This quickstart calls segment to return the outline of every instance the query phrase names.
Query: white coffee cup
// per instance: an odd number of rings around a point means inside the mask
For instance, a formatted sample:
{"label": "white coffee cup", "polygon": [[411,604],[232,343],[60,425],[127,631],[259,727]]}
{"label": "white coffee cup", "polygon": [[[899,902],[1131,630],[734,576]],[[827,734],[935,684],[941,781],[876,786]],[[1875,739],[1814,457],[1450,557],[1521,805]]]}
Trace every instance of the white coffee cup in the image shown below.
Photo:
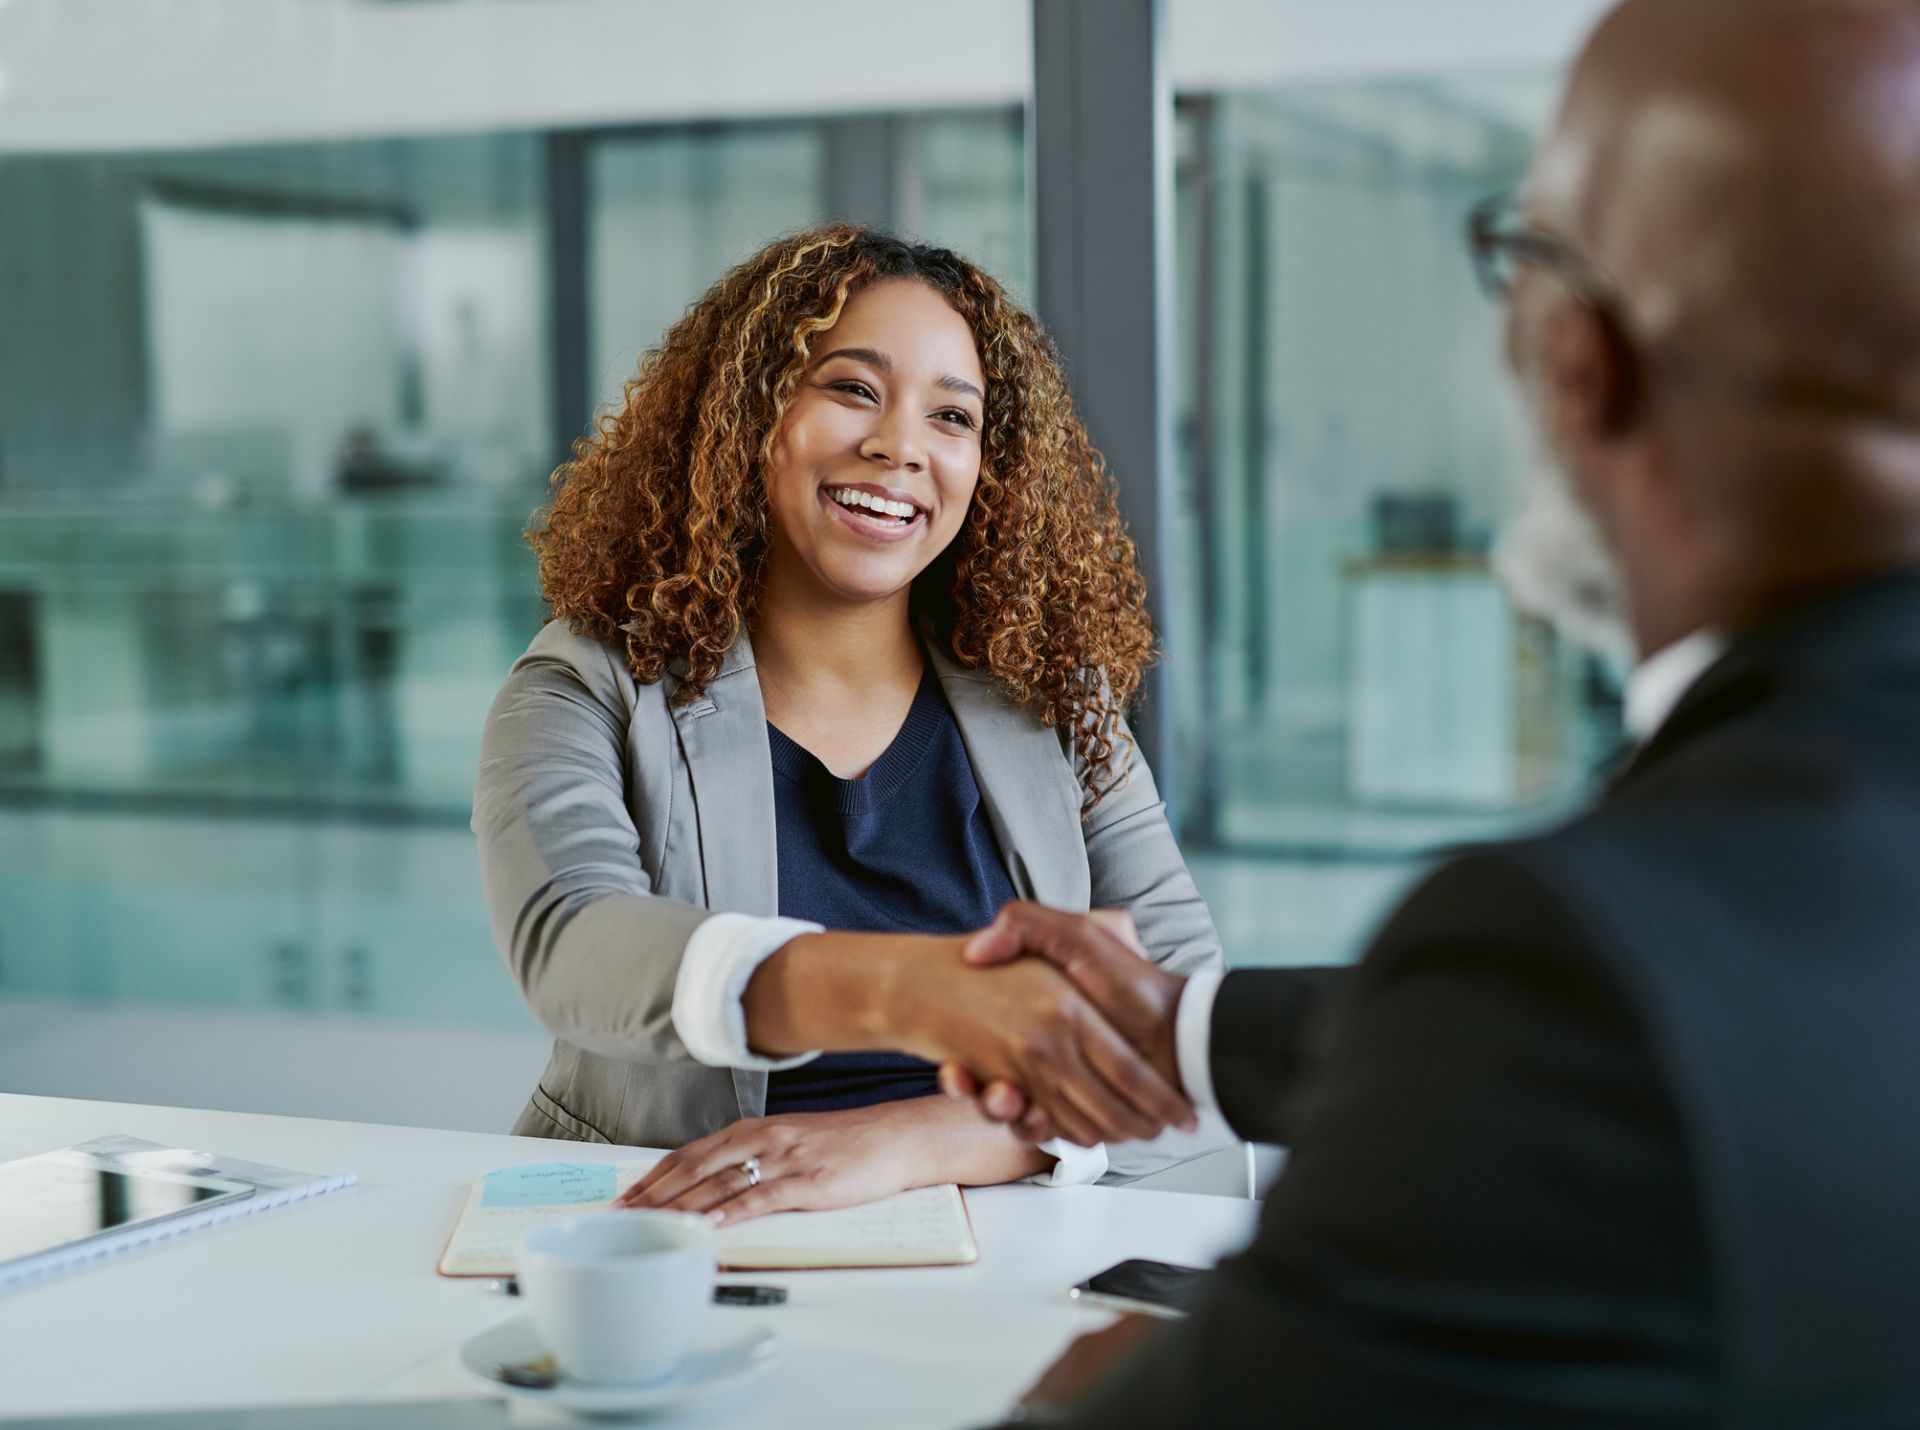
{"label": "white coffee cup", "polygon": [[566,1377],[585,1383],[614,1385],[651,1381],[666,1376],[682,1357],[710,1306],[716,1269],[713,1227],[701,1216],[656,1210],[624,1210],[568,1218],[535,1229],[524,1238],[516,1275],[538,1334]]}

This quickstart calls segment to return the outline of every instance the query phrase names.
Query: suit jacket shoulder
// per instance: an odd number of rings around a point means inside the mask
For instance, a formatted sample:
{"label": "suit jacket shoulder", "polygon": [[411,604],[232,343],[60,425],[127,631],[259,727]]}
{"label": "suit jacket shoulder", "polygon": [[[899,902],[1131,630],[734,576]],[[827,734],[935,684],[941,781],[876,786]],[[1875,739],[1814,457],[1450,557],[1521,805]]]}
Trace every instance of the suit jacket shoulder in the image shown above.
{"label": "suit jacket shoulder", "polygon": [[1300,1112],[1294,1152],[1249,1253],[1225,1265],[1201,1311],[1084,1417],[1085,1425],[1267,1424],[1278,1392],[1290,1427],[1349,1425],[1892,1427],[1915,1422],[1920,1390],[1910,1331],[1920,1319],[1920,1048],[1911,1031],[1920,985],[1913,930],[1920,925],[1920,744],[1920,577],[1907,576],[1796,610],[1736,640],[1592,812],[1547,835],[1473,852],[1441,866],[1392,917],[1341,996]]}

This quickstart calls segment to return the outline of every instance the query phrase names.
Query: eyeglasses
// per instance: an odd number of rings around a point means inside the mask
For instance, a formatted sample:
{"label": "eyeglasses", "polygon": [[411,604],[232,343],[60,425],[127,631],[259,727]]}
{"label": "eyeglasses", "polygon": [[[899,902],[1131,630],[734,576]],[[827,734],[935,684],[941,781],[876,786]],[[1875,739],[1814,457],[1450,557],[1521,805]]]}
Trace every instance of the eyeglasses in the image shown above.
{"label": "eyeglasses", "polygon": [[[1489,296],[1504,297],[1511,292],[1520,266],[1528,263],[1554,274],[1580,301],[1609,314],[1623,332],[1630,331],[1618,288],[1569,244],[1529,223],[1514,194],[1499,194],[1474,206],[1467,220],[1467,238],[1477,277]],[[1887,393],[1811,373],[1786,371],[1762,375],[1742,370],[1740,365],[1667,349],[1658,354],[1661,371],[1668,381],[1685,380],[1777,408],[1842,414],[1920,429],[1920,403],[1905,403]],[[1651,347],[1641,344],[1641,360],[1651,360]]]}
{"label": "eyeglasses", "polygon": [[1579,296],[1592,302],[1612,304],[1614,287],[1566,242],[1528,223],[1515,195],[1502,193],[1475,205],[1467,220],[1467,239],[1478,279],[1489,296],[1504,297],[1511,291],[1520,265],[1530,263],[1554,273]]}

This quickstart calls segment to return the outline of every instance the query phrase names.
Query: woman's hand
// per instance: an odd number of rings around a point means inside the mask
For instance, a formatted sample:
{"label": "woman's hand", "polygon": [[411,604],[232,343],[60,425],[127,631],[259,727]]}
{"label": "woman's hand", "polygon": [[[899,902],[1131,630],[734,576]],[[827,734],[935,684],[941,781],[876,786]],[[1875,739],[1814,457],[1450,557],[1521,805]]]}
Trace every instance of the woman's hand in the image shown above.
{"label": "woman's hand", "polygon": [[[1154,965],[1129,915],[1122,909],[1099,909],[1076,915],[1025,901],[1006,904],[992,924],[968,940],[963,958],[973,967],[990,967],[1028,958],[1044,959],[1059,968],[1107,1021],[1148,1059],[1167,1084],[1184,1092],[1179,1068],[1175,1022],[1186,980]],[[974,1102],[990,1120],[1012,1125],[1027,1141],[1042,1142],[1059,1135],[1056,1122],[1025,1085],[1002,1077],[987,1079],[959,1060],[947,1059],[940,1068],[940,1086],[951,1097]]]}
{"label": "woman's hand", "polygon": [[[971,969],[1008,978],[998,1007],[983,1013],[985,985],[963,980],[936,1005],[949,1015],[935,1046],[955,1049],[970,1041],[982,1052],[941,1056],[941,1088],[951,1096],[973,1099],[992,1120],[1010,1123],[1031,1142],[1058,1137],[1081,1144],[1152,1138],[1171,1124],[1191,1133],[1198,1124],[1180,1086],[1173,1020],[1185,979],[1160,969],[1149,958],[1129,916],[1119,909],[1074,913],[1018,901],[1004,907],[991,925],[963,941],[962,960]],[[1044,972],[1066,978],[1078,997],[1065,999]]]}
{"label": "woman's hand", "polygon": [[[617,1200],[616,1205],[703,1213],[730,1224],[771,1212],[833,1208],[868,1202],[917,1185],[956,1179],[940,1173],[921,1134],[929,1122],[930,1099],[914,1099],[855,1109],[743,1119],[713,1134],[671,1152]],[[758,1185],[743,1167],[757,1157]]]}

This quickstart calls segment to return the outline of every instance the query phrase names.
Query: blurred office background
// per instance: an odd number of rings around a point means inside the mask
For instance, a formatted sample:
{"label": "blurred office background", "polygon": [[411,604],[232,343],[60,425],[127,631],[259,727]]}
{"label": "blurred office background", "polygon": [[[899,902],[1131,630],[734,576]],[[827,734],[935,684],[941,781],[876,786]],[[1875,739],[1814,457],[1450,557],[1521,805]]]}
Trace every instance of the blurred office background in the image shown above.
{"label": "blurred office background", "polygon": [[[0,1088],[497,1129],[508,1124],[547,1047],[492,950],[466,817],[481,724],[493,690],[542,617],[523,527],[567,447],[668,323],[726,266],[777,233],[831,217],[877,222],[966,252],[1032,297],[1036,237],[1030,173],[1034,0],[859,7],[739,0],[0,0]],[[1618,739],[1617,675],[1514,614],[1489,575],[1488,546],[1531,457],[1499,360],[1498,312],[1475,287],[1459,236],[1469,206],[1520,177],[1564,66],[1601,0],[1166,0],[1163,60],[1174,92],[1170,412],[1174,433],[1164,708],[1182,839],[1236,964],[1346,960],[1435,849],[1556,817]]]}

